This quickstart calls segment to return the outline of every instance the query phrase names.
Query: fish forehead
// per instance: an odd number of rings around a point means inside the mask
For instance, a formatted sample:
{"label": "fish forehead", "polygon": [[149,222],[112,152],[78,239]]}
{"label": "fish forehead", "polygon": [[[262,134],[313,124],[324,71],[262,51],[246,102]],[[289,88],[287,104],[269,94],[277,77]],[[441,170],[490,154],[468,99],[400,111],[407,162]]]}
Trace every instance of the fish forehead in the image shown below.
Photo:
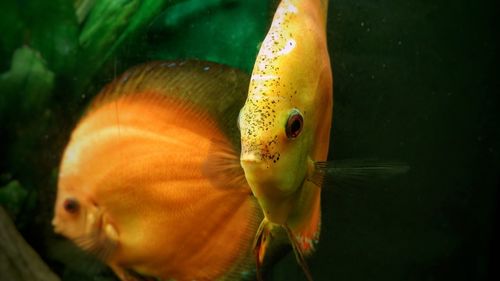
{"label": "fish forehead", "polygon": [[[314,98],[321,70],[324,63],[322,55],[318,55],[318,51],[322,46],[322,32],[315,29],[310,19],[300,11],[301,7],[293,3],[297,1],[283,1],[278,8],[271,27],[259,51],[252,73],[249,89],[247,103],[251,102],[256,105],[268,107],[276,111],[290,109],[299,105],[307,110],[311,106],[311,102]],[[252,109],[252,104],[248,105]]]}
{"label": "fish forehead", "polygon": [[304,115],[304,126],[310,127],[318,120],[310,120],[316,118],[315,109],[322,106],[322,95],[331,94],[318,90],[321,76],[325,66],[329,65],[328,54],[324,52],[325,39],[323,29],[317,27],[318,14],[310,11],[316,3],[292,0],[284,0],[280,4],[276,12],[270,29],[259,51],[253,70],[250,82],[248,96],[244,107],[240,115],[240,128],[242,140],[242,152],[256,150],[267,151],[273,147],[278,148],[283,141],[287,119],[291,110],[296,108]]}
{"label": "fish forehead", "polygon": [[279,145],[280,135],[284,133],[288,113],[291,109],[305,105],[298,91],[302,86],[299,77],[300,73],[293,69],[281,66],[290,64],[290,60],[299,60],[303,50],[297,47],[298,32],[294,34],[293,20],[299,12],[293,1],[283,1],[276,12],[273,22],[260,50],[252,73],[247,100],[240,116],[240,125],[242,141],[242,154],[258,150],[263,154],[275,155]]}
{"label": "fish forehead", "polygon": [[311,15],[311,4],[307,1],[282,1],[279,6],[273,19],[272,24],[260,49],[252,73],[252,82],[258,81],[282,79],[286,79],[287,77],[279,74],[285,71],[285,75],[292,68],[305,68],[310,73],[315,70],[314,66],[318,64],[317,60],[321,55],[317,56],[323,48],[325,43],[323,31],[317,27],[315,15]]}

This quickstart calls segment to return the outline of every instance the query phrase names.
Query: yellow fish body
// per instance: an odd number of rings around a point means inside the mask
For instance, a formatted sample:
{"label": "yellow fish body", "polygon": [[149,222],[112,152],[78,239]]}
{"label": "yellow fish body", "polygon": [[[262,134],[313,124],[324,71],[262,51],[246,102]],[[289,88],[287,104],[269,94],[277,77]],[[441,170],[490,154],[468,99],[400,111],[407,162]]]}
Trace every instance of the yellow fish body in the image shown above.
{"label": "yellow fish body", "polygon": [[[220,89],[235,95],[247,80],[238,75],[225,79],[227,71],[218,65],[201,63],[153,63],[132,70],[124,74],[102,92],[72,133],[61,162],[53,223],[55,231],[69,238],[85,250],[95,253],[109,265],[122,280],[138,280],[137,275],[165,280],[238,280],[241,274],[255,266],[251,257],[253,237],[262,216],[258,205],[245,182],[228,179],[225,186],[221,186],[225,168],[210,162],[219,155],[236,158],[230,138],[218,125],[214,112],[225,113],[237,104],[234,96],[228,101],[221,97]],[[217,105],[208,111],[199,106],[213,94],[218,94]],[[243,179],[243,171],[239,168]]]}
{"label": "yellow fish body", "polygon": [[269,31],[262,44],[253,69],[247,99],[238,119],[241,136],[241,162],[246,178],[264,213],[265,218],[257,235],[256,248],[258,259],[261,263],[266,247],[264,241],[276,226],[285,228],[300,263],[305,266],[302,255],[307,255],[312,251],[318,238],[320,225],[320,188],[322,181],[321,163],[327,159],[333,104],[332,75],[326,37],[326,22],[328,1],[312,0],[282,0],[278,7]]}

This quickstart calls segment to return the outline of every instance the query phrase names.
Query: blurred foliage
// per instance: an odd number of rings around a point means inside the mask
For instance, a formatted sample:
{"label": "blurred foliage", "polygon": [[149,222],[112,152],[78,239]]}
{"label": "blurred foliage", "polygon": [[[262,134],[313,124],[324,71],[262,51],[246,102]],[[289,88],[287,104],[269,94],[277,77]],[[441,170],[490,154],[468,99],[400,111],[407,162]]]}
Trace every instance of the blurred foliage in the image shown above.
{"label": "blurred foliage", "polygon": [[75,247],[53,235],[50,223],[56,190],[57,168],[61,155],[72,129],[90,99],[107,83],[130,66],[152,60],[167,59],[198,59],[226,63],[249,72],[270,19],[267,1],[223,0],[102,0],[52,0],[5,0],[0,2],[0,94],[0,204],[6,208],[25,237],[64,280],[105,280],[114,280],[113,275],[95,261],[79,252]]}
{"label": "blurred foliage", "polygon": [[[149,36],[141,42],[152,47],[144,49],[150,51],[146,54],[151,58],[172,59],[195,57],[202,57],[211,61],[216,61],[240,68],[248,72],[252,69],[259,45],[259,40],[263,39],[267,21],[271,19],[267,9],[270,5],[265,1],[251,1],[209,0],[200,5],[200,1],[191,0],[182,2],[161,14],[152,24],[150,28]],[[190,11],[184,14],[180,11]]]}
{"label": "blurred foliage", "polygon": [[112,57],[125,40],[129,39],[148,24],[150,23],[153,18],[165,8],[168,3],[172,4],[175,1],[155,0],[144,1],[140,0],[131,1],[127,0],[118,0],[116,1],[98,1],[93,6],[86,19],[78,39],[81,49],[80,60],[88,62],[82,65],[78,72],[79,77],[84,81],[87,76],[91,75],[101,67],[106,60]]}
{"label": "blurred foliage", "polygon": [[0,188],[0,204],[5,207],[11,217],[16,217],[19,213],[22,206],[22,201],[23,203],[29,193],[16,181],[10,181],[7,185]]}
{"label": "blurred foliage", "polygon": [[0,75],[0,88],[3,94],[0,101],[2,119],[13,115],[9,111],[13,109],[10,105],[15,104],[19,107],[17,113],[31,113],[43,110],[50,98],[53,86],[54,79],[54,75],[47,67],[45,62],[39,53],[28,47],[24,46],[16,50],[13,55],[11,69],[7,72]]}
{"label": "blurred foliage", "polygon": [[0,90],[3,94],[0,96],[1,124],[2,124],[1,133],[5,142],[4,145],[10,145],[6,151],[2,151],[3,157],[10,164],[9,171],[15,174],[25,174],[28,162],[32,160],[33,151],[37,149],[37,142],[46,132],[50,113],[47,109],[51,98],[54,82],[54,74],[47,67],[46,63],[39,53],[28,47],[24,46],[19,48],[14,52],[12,60],[12,65],[10,70],[0,75]]}

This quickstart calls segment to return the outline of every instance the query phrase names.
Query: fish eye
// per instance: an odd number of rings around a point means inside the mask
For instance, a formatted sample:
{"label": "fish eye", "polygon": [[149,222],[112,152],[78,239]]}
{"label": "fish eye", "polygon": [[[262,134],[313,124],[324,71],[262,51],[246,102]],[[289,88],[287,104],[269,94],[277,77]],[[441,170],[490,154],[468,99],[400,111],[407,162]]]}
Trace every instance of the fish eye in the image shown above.
{"label": "fish eye", "polygon": [[289,115],[286,126],[286,134],[289,139],[293,139],[297,137],[298,137],[302,130],[303,126],[303,117],[302,115],[298,109],[293,109]]}
{"label": "fish eye", "polygon": [[65,200],[63,204],[64,209],[69,213],[74,214],[78,212],[80,208],[79,202],[75,199],[73,198],[69,198]]}

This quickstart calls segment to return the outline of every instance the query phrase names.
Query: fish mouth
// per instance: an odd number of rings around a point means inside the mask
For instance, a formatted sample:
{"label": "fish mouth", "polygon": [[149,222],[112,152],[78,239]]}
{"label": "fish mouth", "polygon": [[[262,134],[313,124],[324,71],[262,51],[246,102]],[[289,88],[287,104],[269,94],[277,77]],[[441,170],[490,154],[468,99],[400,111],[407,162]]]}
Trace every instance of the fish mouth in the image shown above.
{"label": "fish mouth", "polygon": [[253,152],[251,153],[246,153],[241,155],[240,160],[243,163],[257,163],[262,162],[261,157],[258,153]]}
{"label": "fish mouth", "polygon": [[273,169],[270,169],[268,161],[262,158],[260,154],[256,152],[252,153],[246,153],[240,157],[241,166],[244,171],[246,179],[250,186],[256,187],[268,184],[270,179],[273,178]]}
{"label": "fish mouth", "polygon": [[248,168],[254,169],[258,168],[263,165],[267,161],[264,161],[261,154],[256,151],[252,151],[250,152],[242,153],[240,157],[240,161],[243,168],[245,169],[245,167]]}
{"label": "fish mouth", "polygon": [[60,234],[61,232],[60,226],[59,225],[58,220],[57,218],[53,218],[52,222],[51,220],[51,225],[52,223],[54,233]]}

